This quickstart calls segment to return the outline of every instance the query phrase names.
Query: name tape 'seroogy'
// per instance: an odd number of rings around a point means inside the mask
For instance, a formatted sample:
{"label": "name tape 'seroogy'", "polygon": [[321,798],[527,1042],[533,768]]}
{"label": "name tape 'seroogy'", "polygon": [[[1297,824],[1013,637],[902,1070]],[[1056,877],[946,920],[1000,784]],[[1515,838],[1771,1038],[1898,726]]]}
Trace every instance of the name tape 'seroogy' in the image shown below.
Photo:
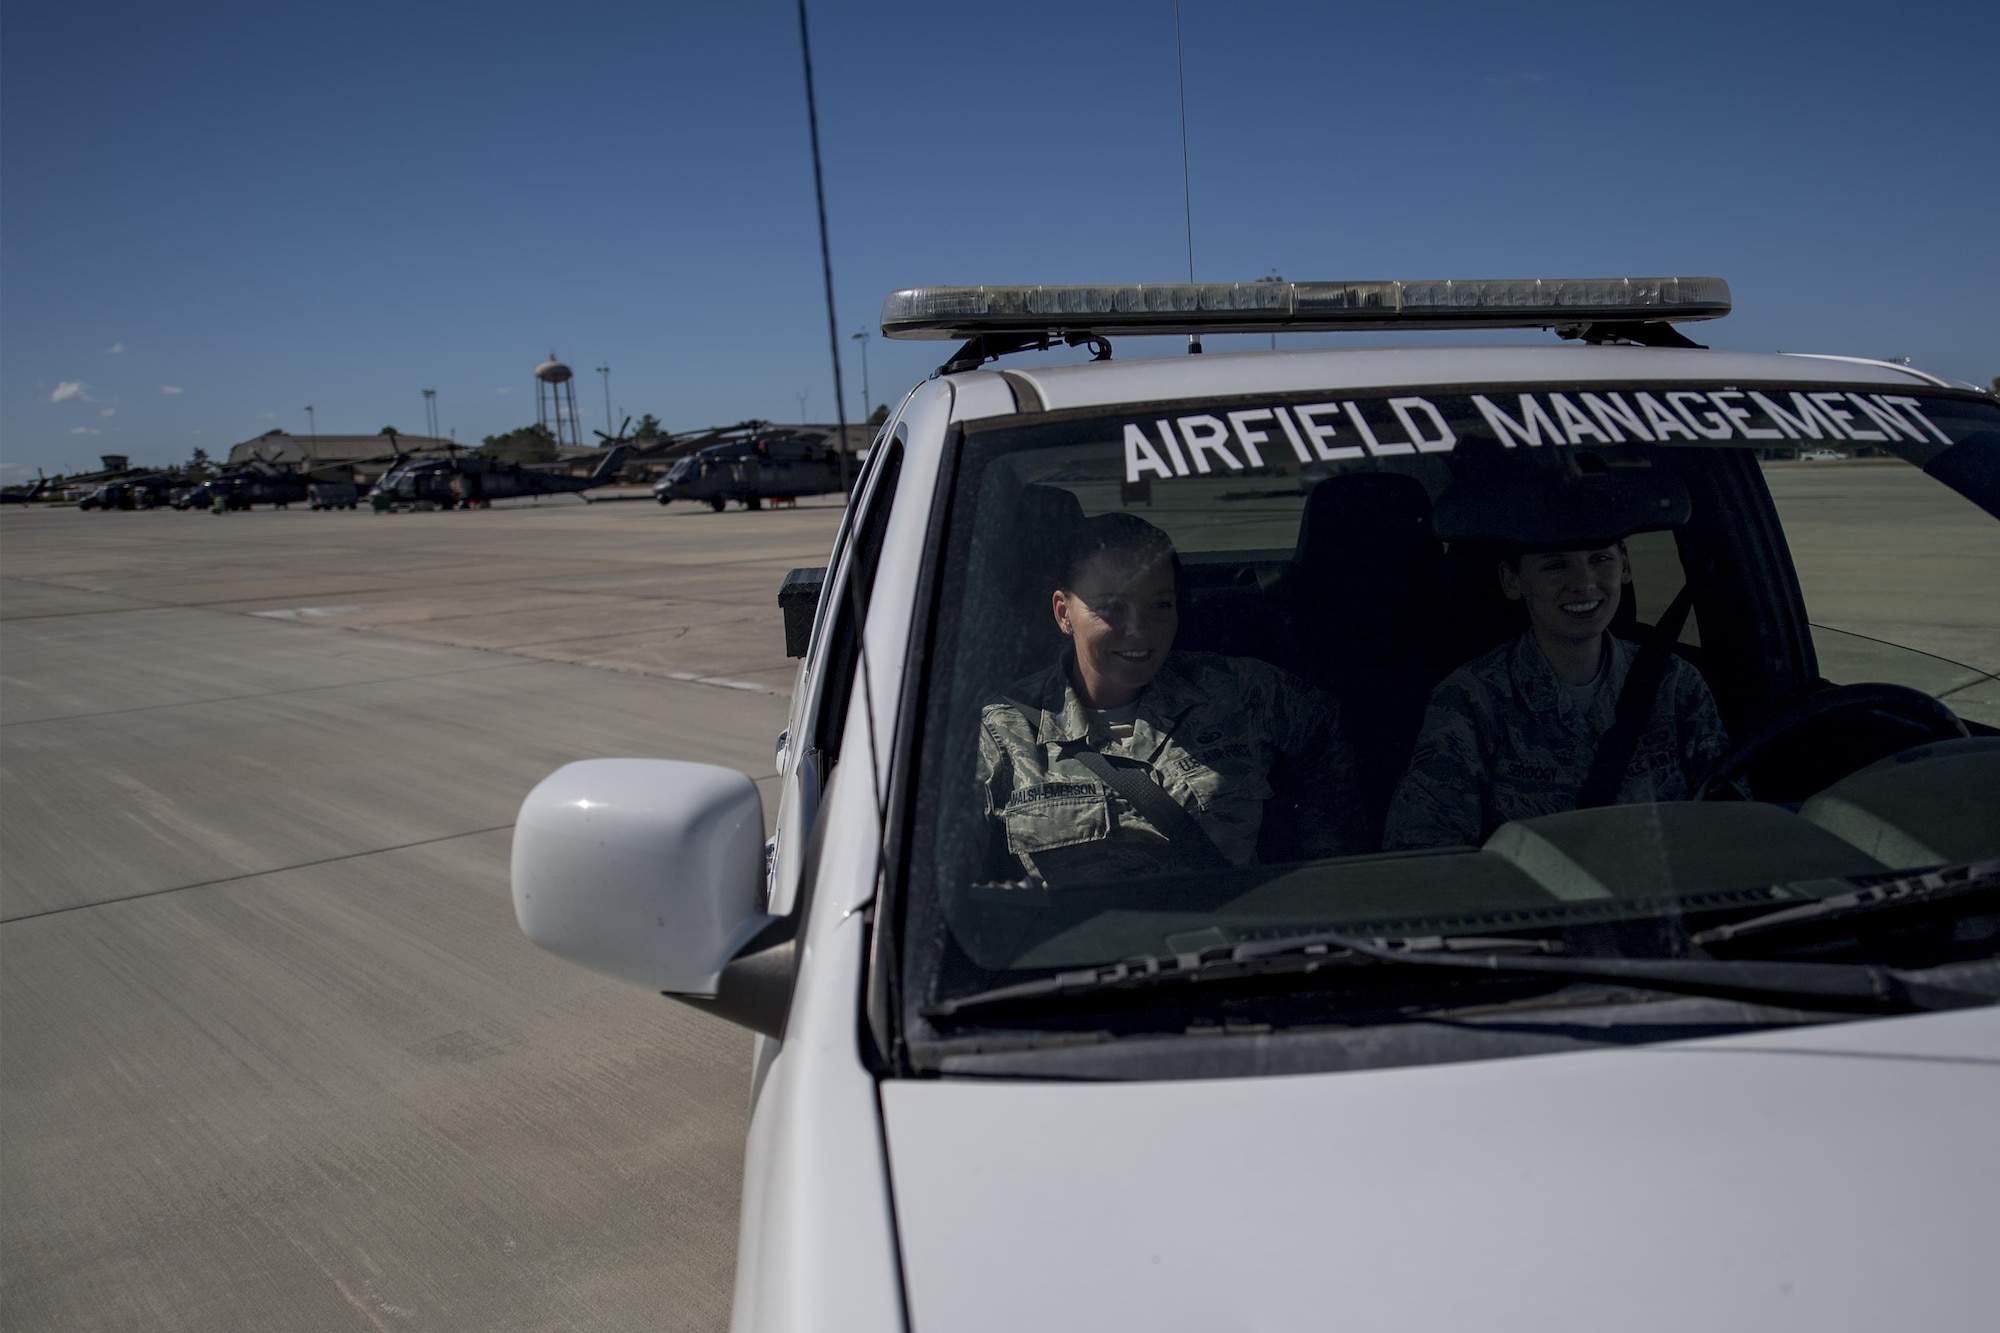
{"label": "name tape 'seroogy'", "polygon": [[1537,392],[1502,395],[1441,399],[1411,396],[1251,408],[1128,423],[1123,427],[1127,483],[1154,475],[1167,479],[1264,467],[1264,449],[1288,447],[1301,464],[1452,451],[1459,440],[1450,420],[1470,423],[1475,412],[1505,447],[1725,440],[1952,444],[1951,438],[1925,415],[1919,400],[1911,396],[1829,391],[1659,389],[1640,391]]}

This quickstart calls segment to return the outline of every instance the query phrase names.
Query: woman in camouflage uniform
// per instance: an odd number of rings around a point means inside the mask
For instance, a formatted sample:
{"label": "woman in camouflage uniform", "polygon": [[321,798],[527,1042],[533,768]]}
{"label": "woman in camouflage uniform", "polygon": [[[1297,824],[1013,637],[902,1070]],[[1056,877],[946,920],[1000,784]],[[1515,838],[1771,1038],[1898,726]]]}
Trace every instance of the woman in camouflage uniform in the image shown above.
{"label": "woman in camouflage uniform", "polygon": [[[1266,804],[1284,788],[1285,856],[1328,856],[1368,850],[1353,793],[1354,771],[1333,700],[1270,664],[1253,659],[1171,651],[1178,624],[1175,552],[1167,534],[1136,516],[1115,512],[1086,520],[1072,544],[1049,606],[1069,644],[1058,662],[1008,688],[982,708],[978,770],[989,826],[1013,863],[1035,878],[1058,884],[1200,867],[1249,864],[1278,839],[1265,835]],[[1120,792],[1134,774],[1164,792],[1192,824],[1142,788],[1138,805]],[[1107,781],[1105,763],[1125,772]]]}
{"label": "woman in camouflage uniform", "polygon": [[[1501,559],[1498,574],[1505,596],[1525,603],[1530,627],[1520,637],[1459,668],[1434,690],[1410,763],[1391,804],[1384,841],[1385,850],[1480,845],[1501,823],[1573,809],[1602,737],[1614,719],[1618,697],[1639,648],[1607,632],[1632,574],[1625,545],[1622,540],[1589,548],[1519,551]],[[1688,800],[1713,762],[1728,749],[1728,740],[1711,693],[1696,667],[1672,656],[1617,791],[1616,803]]]}

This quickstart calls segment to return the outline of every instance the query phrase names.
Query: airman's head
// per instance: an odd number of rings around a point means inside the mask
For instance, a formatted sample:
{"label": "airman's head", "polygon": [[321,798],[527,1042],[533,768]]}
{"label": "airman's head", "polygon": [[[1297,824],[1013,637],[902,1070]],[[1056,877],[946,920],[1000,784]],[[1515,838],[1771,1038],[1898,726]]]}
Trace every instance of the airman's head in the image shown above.
{"label": "airman's head", "polygon": [[1073,641],[1077,666],[1076,687],[1089,706],[1102,709],[1128,704],[1160,671],[1178,630],[1176,564],[1172,542],[1163,531],[1131,514],[1109,513],[1084,521],[1066,555],[1062,581],[1052,594],[1052,610],[1058,628]]}
{"label": "airman's head", "polygon": [[1632,576],[1624,540],[1587,548],[1512,552],[1499,560],[1498,575],[1504,596],[1524,603],[1530,623],[1539,638],[1580,645],[1597,640],[1609,627]]}

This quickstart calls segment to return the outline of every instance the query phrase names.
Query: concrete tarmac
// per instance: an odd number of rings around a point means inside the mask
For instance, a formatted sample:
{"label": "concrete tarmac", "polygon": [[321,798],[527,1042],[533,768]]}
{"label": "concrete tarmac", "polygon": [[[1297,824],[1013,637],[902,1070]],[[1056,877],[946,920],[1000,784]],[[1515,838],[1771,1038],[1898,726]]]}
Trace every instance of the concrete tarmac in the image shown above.
{"label": "concrete tarmac", "polygon": [[7,512],[0,536],[0,1328],[254,1330],[716,1328],[727,1322],[751,1045],[741,1030],[556,960],[531,946],[513,923],[507,874],[511,819],[530,786],[567,760],[610,755],[677,757],[741,767],[771,796],[772,748],[792,678],[774,595],[787,567],[823,562],[840,510],[826,503],[760,514],[557,501],[453,514]]}

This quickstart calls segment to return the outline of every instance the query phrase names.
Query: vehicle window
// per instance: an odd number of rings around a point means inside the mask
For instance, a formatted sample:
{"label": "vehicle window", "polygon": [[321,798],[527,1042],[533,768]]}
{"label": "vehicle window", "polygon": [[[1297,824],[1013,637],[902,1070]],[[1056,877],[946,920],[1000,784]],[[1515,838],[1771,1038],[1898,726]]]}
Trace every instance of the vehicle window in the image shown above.
{"label": "vehicle window", "polygon": [[811,726],[811,744],[828,771],[836,761],[858,659],[858,629],[867,607],[867,592],[873,579],[902,462],[904,441],[901,434],[875,451],[880,457],[871,458],[858,507],[852,511],[835,547],[836,568],[824,595],[835,600],[825,606],[822,622],[827,637],[818,690],[819,706]]}
{"label": "vehicle window", "polygon": [[[1634,621],[1646,624],[1655,623],[1685,586],[1686,578],[1678,546],[1673,532],[1638,532],[1625,539],[1633,578],[1627,593],[1632,597]],[[1689,616],[1676,641],[1696,648],[1700,644],[1699,611],[1696,607]]]}
{"label": "vehicle window", "polygon": [[[1321,930],[1424,940],[1527,932],[1554,949],[1588,927],[1597,950],[1676,954],[1706,921],[1906,866],[1811,802],[1854,772],[1960,725],[1948,713],[1848,715],[1766,739],[1732,771],[1733,751],[1812,692],[1812,651],[1828,680],[1906,683],[1957,712],[1974,735],[1994,734],[1987,706],[2000,554],[1991,507],[1999,409],[1970,395],[1896,396],[1731,385],[1433,392],[1318,402],[1304,396],[1104,409],[968,431],[959,460],[940,583],[913,828],[907,995],[920,1028],[948,1001],[1138,959],[1144,967]],[[1782,434],[1843,440],[1885,434],[1883,462],[1765,460]],[[1590,775],[1626,678],[1655,673],[1621,761]],[[1692,610],[1670,646],[1652,629],[1691,581]],[[1985,832],[1940,830],[1925,847],[1971,847]],[[1934,654],[1914,667],[1881,656],[1888,642]],[[1869,556],[1874,539],[1918,534],[1894,556]],[[1592,809],[1574,808],[1591,781],[1605,787]],[[1941,574],[1950,586],[1928,602],[1916,594]]]}
{"label": "vehicle window", "polygon": [[1764,474],[1782,519],[1806,604],[1820,673],[1834,682],[1885,681],[1908,686],[1942,699],[1966,719],[2000,727],[2000,594],[2000,525],[1969,500],[1892,454],[1872,449],[1867,455],[1834,459],[1766,460]]}

